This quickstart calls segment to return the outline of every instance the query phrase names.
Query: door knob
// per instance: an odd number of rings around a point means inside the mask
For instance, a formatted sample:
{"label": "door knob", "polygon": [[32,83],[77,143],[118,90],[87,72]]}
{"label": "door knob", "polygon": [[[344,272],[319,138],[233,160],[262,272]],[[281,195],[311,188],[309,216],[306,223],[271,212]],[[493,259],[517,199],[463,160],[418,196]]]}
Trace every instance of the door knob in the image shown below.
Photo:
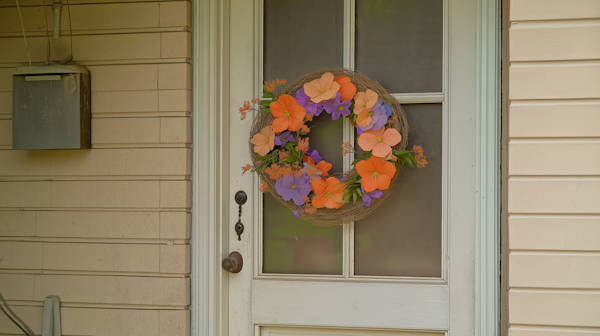
{"label": "door knob", "polygon": [[231,252],[229,256],[222,261],[222,268],[226,271],[233,273],[237,273],[240,272],[243,266],[243,260],[242,256],[239,252],[233,251],[235,252]]}

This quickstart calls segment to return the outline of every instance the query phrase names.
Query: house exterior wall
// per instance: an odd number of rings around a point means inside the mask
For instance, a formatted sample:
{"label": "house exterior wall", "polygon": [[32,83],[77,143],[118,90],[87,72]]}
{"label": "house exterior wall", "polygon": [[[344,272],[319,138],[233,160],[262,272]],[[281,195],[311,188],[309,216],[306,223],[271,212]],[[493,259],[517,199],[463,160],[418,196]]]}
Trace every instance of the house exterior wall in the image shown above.
{"label": "house exterior wall", "polygon": [[[190,335],[190,276],[191,140],[191,1],[152,2],[131,0],[127,2],[71,0],[74,64],[84,65],[91,71],[92,89],[92,150],[11,151],[12,73],[16,67],[28,65],[18,14],[13,2],[0,4],[0,66],[0,290],[16,313],[37,333],[41,334],[44,297],[57,294],[62,300],[62,335]],[[32,62],[38,66],[46,60],[46,26],[42,1],[22,0],[20,4]],[[61,37],[57,44],[50,33],[52,60],[61,60],[69,54],[70,45],[68,8],[63,0]],[[13,335],[22,333],[4,315],[0,313],[0,335]],[[48,23],[51,30],[53,23],[48,0],[46,3]]]}
{"label": "house exterior wall", "polygon": [[600,45],[600,0],[510,0],[509,54],[509,77],[508,216],[509,278],[508,308],[510,336],[557,336],[600,335],[600,177]]}

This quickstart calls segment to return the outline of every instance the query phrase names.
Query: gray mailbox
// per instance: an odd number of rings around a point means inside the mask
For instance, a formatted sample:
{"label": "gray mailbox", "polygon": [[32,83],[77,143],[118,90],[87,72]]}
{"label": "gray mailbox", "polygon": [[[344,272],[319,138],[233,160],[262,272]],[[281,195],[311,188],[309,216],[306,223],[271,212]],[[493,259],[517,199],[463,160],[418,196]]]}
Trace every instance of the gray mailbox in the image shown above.
{"label": "gray mailbox", "polygon": [[19,67],[13,74],[13,149],[78,149],[91,148],[91,97],[90,72],[82,66],[45,65],[47,66]]}

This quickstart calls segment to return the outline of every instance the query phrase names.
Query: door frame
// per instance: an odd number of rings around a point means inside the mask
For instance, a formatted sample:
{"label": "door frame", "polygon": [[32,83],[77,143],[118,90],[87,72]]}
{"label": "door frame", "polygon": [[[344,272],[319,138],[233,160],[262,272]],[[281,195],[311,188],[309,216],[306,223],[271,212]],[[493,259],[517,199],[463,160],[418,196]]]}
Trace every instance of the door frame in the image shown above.
{"label": "door frame", "polygon": [[[193,115],[192,234],[191,312],[191,334],[197,336],[227,336],[227,303],[228,299],[227,278],[220,266],[221,255],[228,255],[227,236],[228,225],[221,229],[222,216],[228,203],[220,191],[228,188],[226,179],[221,179],[221,167],[228,154],[222,140],[228,138],[229,97],[223,89],[223,78],[228,78],[227,68],[222,65],[227,63],[229,27],[228,15],[230,2],[226,0],[195,0],[193,4]],[[475,183],[476,187],[475,204],[475,276],[475,335],[499,335],[500,309],[500,175],[500,40],[500,0],[476,0],[477,6],[476,55],[476,88]]]}

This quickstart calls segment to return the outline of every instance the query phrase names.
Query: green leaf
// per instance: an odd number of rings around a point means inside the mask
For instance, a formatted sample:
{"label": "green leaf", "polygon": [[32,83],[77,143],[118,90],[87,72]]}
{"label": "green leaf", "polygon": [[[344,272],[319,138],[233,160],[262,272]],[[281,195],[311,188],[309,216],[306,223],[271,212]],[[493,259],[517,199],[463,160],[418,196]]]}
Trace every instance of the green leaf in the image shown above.
{"label": "green leaf", "polygon": [[364,196],[360,188],[358,188],[356,189],[358,194],[359,194],[360,197],[363,197]]}
{"label": "green leaf", "polygon": [[274,101],[270,100],[261,100],[259,104],[259,105],[264,106],[268,106]]}
{"label": "green leaf", "polygon": [[265,109],[261,109],[261,113],[271,113],[271,112],[270,108],[263,108]]}
{"label": "green leaf", "polygon": [[412,161],[405,155],[403,155],[398,158],[403,162],[407,164],[411,167],[414,167]]}
{"label": "green leaf", "polygon": [[354,204],[356,202],[358,197],[356,191],[356,190],[355,188],[352,194]]}

